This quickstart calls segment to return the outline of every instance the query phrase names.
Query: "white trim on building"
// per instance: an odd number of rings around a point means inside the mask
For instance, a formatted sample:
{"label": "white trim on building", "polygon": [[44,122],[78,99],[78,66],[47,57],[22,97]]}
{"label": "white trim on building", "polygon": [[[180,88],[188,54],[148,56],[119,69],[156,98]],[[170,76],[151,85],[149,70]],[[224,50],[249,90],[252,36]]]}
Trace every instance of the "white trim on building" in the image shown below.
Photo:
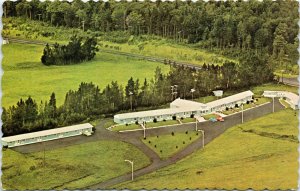
{"label": "white trim on building", "polygon": [[263,96],[266,97],[278,97],[283,98],[289,103],[290,107],[294,109],[298,109],[299,103],[299,95],[297,95],[297,94],[285,91],[264,91]]}
{"label": "white trim on building", "polygon": [[93,126],[89,123],[84,123],[86,124],[82,124],[71,126],[46,130],[36,132],[17,135],[13,136],[5,137],[2,138],[2,144],[5,146],[11,147],[23,145],[36,143],[39,142],[52,140],[62,138],[80,135],[84,132],[92,132],[92,130]]}

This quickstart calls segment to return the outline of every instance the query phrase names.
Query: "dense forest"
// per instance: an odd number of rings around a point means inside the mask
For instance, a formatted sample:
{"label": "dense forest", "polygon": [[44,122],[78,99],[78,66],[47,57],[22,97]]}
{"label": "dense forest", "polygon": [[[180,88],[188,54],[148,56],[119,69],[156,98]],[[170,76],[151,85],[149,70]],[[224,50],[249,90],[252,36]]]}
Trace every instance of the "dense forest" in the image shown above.
{"label": "dense forest", "polygon": [[[37,103],[31,96],[25,100],[21,99],[16,105],[8,108],[3,108],[3,131],[5,136],[46,129],[87,121],[103,116],[110,116],[116,113],[129,111],[132,104],[133,110],[156,108],[175,99],[171,94],[171,85],[178,85],[177,97],[188,99],[192,97],[191,89],[196,89],[193,98],[210,95],[212,91],[217,89],[230,90],[240,90],[274,80],[273,72],[276,68],[288,64],[296,64],[298,59],[297,49],[298,45],[298,1],[274,1],[266,0],[261,2],[252,0],[248,1],[225,1],[195,2],[187,1],[163,2],[159,1],[153,2],[148,1],[140,2],[114,2],[90,1],[85,3],[80,0],[76,0],[72,2],[62,1],[45,1],[33,0],[29,2],[22,0],[14,2],[6,0],[3,5],[4,17],[21,17],[25,19],[40,21],[49,25],[63,27],[75,28],[98,35],[105,34],[111,38],[110,40],[117,43],[126,43],[131,36],[157,36],[170,39],[177,43],[181,43],[235,57],[239,64],[227,61],[221,65],[205,64],[197,71],[191,68],[170,66],[170,72],[165,75],[157,67],[153,79],[129,79],[124,88],[114,80],[102,90],[92,83],[81,83],[77,91],[70,90],[66,94],[64,104],[60,106],[56,105],[55,92],[51,95],[49,101]],[[61,51],[67,53],[62,55],[57,54],[58,63],[66,64],[73,62],[68,51]],[[55,48],[46,47],[44,51],[54,52]],[[61,46],[57,45],[57,49],[61,49]],[[84,60],[88,58],[79,57]],[[45,35],[50,35],[45,31]]]}
{"label": "dense forest", "polygon": [[[127,84],[124,88],[115,81],[113,81],[102,90],[93,83],[81,83],[76,91],[71,90],[67,92],[62,106],[56,106],[55,92],[51,95],[49,101],[37,103],[32,97],[28,97],[26,100],[20,99],[17,104],[8,108],[3,108],[2,118],[3,124],[2,129],[5,137],[6,136],[64,126],[99,118],[101,116],[110,116],[118,112],[130,111],[132,105],[133,110],[157,108],[157,107],[170,102],[176,97],[180,97],[185,99],[192,98],[191,89],[197,89],[193,96],[195,98],[202,96],[210,95],[213,90],[217,89],[230,90],[246,88],[250,86],[264,83],[273,80],[273,74],[267,66],[265,60],[261,59],[255,55],[249,54],[239,65],[232,62],[226,62],[223,66],[213,65],[203,65],[202,69],[198,71],[190,68],[170,66],[172,70],[166,75],[163,74],[160,68],[156,68],[154,76],[151,80],[144,79],[143,81],[131,78],[128,80]],[[177,85],[177,92],[176,96],[171,95],[171,85]],[[251,67],[250,60],[258,64],[254,67]]]}
{"label": "dense forest", "polygon": [[[283,65],[283,63],[296,63],[298,56],[297,48],[298,44],[297,36],[298,32],[298,2],[289,0],[285,1],[279,0],[277,1],[265,0],[261,2],[256,0],[232,2],[234,1],[212,1],[208,2],[200,1],[195,2],[187,1],[164,2],[160,1],[152,2],[148,1],[140,2],[128,2],[124,1],[118,2],[89,1],[85,3],[80,0],[74,0],[73,2],[61,1],[53,1],[55,2],[34,0],[28,2],[24,0],[19,0],[15,2],[9,1],[5,1],[3,5],[4,17],[10,17],[15,16],[47,22],[55,26],[61,26],[77,28],[82,28],[82,30],[100,31],[108,33],[113,31],[117,31],[134,35],[156,35],[167,38],[171,38],[178,42],[196,43],[200,48],[217,49],[226,54],[237,56],[242,52],[249,51],[262,55],[268,55],[269,62],[274,65]],[[112,40],[118,41],[118,38],[123,39],[124,34],[118,33]]]}
{"label": "dense forest", "polygon": [[96,47],[97,43],[96,39],[93,37],[88,38],[82,43],[83,39],[81,37],[73,36],[72,36],[70,42],[66,45],[60,45],[56,42],[51,48],[47,43],[45,47],[41,59],[41,60],[44,65],[66,65],[83,62],[84,61],[88,61],[92,59],[93,59],[96,54],[96,51],[98,51],[98,48]]}

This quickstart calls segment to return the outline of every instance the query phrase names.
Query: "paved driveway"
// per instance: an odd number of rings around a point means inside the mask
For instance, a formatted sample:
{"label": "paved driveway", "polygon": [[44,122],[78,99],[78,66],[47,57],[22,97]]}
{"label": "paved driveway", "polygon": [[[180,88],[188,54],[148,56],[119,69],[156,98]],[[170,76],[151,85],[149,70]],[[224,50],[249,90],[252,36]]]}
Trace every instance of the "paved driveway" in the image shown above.
{"label": "paved driveway", "polygon": [[[150,165],[134,172],[134,176],[137,177],[154,171],[166,166],[171,165],[194,152],[197,150],[202,148],[202,138],[198,139],[183,150],[177,153],[171,157],[165,160],[161,160],[157,154],[143,143],[141,139],[143,136],[143,130],[130,132],[115,132],[109,131],[103,128],[105,120],[96,126],[96,131],[94,135],[89,137],[82,136],[78,136],[34,144],[15,147],[13,149],[20,152],[25,153],[35,152],[44,150],[50,150],[73,145],[76,144],[80,144],[93,141],[108,140],[123,141],[132,144],[138,148],[148,156],[152,162]],[[211,122],[209,121],[198,123],[198,129],[205,130],[205,145],[207,144],[220,135],[229,128],[233,126],[241,123],[242,112],[225,117],[225,122]],[[153,136],[167,134],[171,134],[171,132],[176,132],[195,131],[195,123],[191,123],[189,124],[184,124],[173,126],[149,129],[146,130],[146,136]],[[272,112],[272,103],[267,103],[267,104],[244,111],[244,122],[252,120]],[[88,187],[90,189],[102,189],[107,188],[125,181],[131,180],[131,173],[126,174]],[[275,112],[284,108],[279,102],[278,99],[275,99]]]}

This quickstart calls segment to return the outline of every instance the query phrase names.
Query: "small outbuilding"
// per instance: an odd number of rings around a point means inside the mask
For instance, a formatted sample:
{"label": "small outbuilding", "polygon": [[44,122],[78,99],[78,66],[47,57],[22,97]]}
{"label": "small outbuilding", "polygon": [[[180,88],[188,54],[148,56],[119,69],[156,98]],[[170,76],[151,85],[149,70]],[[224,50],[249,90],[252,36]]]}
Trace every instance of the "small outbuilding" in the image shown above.
{"label": "small outbuilding", "polygon": [[89,134],[93,132],[93,126],[88,123],[84,123],[86,124],[82,124],[71,126],[46,130],[36,132],[17,135],[13,136],[5,137],[2,138],[2,145],[5,146],[9,147],[13,147],[30,144],[47,141],[58,139],[75,136],[85,134]]}

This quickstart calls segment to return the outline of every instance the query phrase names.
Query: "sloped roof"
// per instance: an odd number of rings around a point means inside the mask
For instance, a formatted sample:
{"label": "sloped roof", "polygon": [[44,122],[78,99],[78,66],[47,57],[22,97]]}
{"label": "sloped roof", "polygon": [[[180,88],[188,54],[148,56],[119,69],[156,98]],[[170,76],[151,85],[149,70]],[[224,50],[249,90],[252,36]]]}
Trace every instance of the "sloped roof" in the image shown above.
{"label": "sloped roof", "polygon": [[226,104],[238,101],[248,96],[252,96],[254,95],[252,91],[248,90],[249,91],[246,91],[230,96],[223,98],[207,103],[207,106],[211,107],[211,108],[222,105],[222,104]]}
{"label": "sloped roof", "polygon": [[82,124],[70,126],[59,128],[52,129],[46,130],[30,133],[22,134],[13,136],[5,137],[2,138],[2,141],[9,142],[21,140],[34,138],[42,136],[42,137],[47,135],[51,135],[61,133],[72,131],[85,129],[93,127],[90,123],[86,123]]}
{"label": "sloped roof", "polygon": [[[170,108],[168,109],[163,109],[153,110],[145,111],[135,112],[120,114],[115,115],[114,117],[121,120],[124,119],[133,118],[137,118],[150,117],[164,115],[171,115],[183,112],[190,112],[194,110],[190,108]],[[195,110],[196,112],[196,109]]]}
{"label": "sloped roof", "polygon": [[199,108],[207,107],[207,105],[202,103],[197,102],[183,99],[179,98],[177,98],[177,99],[172,102],[171,101],[171,106],[175,106],[179,108],[187,108],[187,107],[191,109],[192,108],[196,108],[201,109]]}

